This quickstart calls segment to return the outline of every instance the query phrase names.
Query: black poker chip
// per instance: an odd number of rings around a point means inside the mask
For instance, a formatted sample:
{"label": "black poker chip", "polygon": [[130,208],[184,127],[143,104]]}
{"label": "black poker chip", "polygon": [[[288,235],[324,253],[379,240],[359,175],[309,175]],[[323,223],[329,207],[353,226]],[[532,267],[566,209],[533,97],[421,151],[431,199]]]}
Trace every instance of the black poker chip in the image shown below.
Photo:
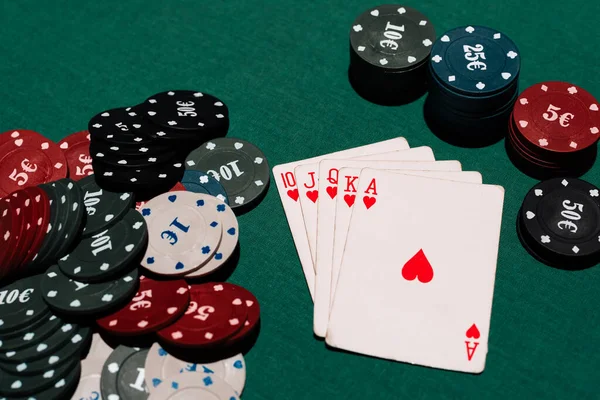
{"label": "black poker chip", "polygon": [[145,221],[141,214],[134,209],[130,209],[122,220],[107,229],[80,241],[76,248],[57,262],[62,272],[68,277],[81,282],[95,282],[106,281],[130,267],[140,254],[145,251],[148,238],[148,234]]}
{"label": "black poker chip", "polygon": [[46,343],[47,349],[40,357],[32,360],[7,363],[6,362],[0,363],[0,368],[10,373],[26,375],[33,375],[54,368],[63,364],[72,362],[75,359],[79,359],[83,351],[90,346],[93,334],[92,330],[88,327],[78,327],[72,324],[73,328],[70,332],[70,336],[65,340],[50,342]]}
{"label": "black poker chip", "polygon": [[189,154],[185,162],[186,169],[203,171],[217,180],[224,188],[229,200],[230,207],[236,212],[245,211],[256,204],[265,194],[270,182],[270,173],[266,157],[258,147],[244,140],[233,138],[217,138],[203,144]]}
{"label": "black poker chip", "polygon": [[146,117],[161,128],[155,130],[154,135],[162,139],[176,139],[179,134],[195,132],[209,135],[213,137],[226,134],[229,124],[229,114],[227,106],[217,97],[203,92],[187,90],[172,90],[155,94],[147,99],[140,107],[144,112]]}
{"label": "black poker chip", "polygon": [[85,215],[83,207],[83,193],[78,183],[66,178],[49,184],[51,191],[47,192],[54,195],[51,201],[51,212],[56,212],[56,218],[52,215],[47,234],[36,259],[34,258],[33,264],[42,267],[46,267],[54,262],[65,253],[80,235]]}
{"label": "black poker chip", "polygon": [[145,382],[143,373],[146,359],[149,349],[134,348],[121,345],[116,348],[107,359],[103,367],[101,377],[101,394],[103,399],[119,399],[144,400],[148,398],[149,392]]}
{"label": "black poker chip", "polygon": [[5,298],[0,303],[0,336],[12,332],[21,328],[32,325],[37,319],[49,312],[48,306],[43,299],[42,294],[41,285],[42,275],[35,275],[18,280],[3,287],[0,291]]}
{"label": "black poker chip", "polygon": [[86,221],[82,235],[83,238],[89,237],[98,233],[119,221],[133,205],[133,195],[129,192],[114,192],[101,188],[97,183],[94,175],[90,175],[78,181],[84,193],[83,198],[84,204],[87,214]]}
{"label": "black poker chip", "polygon": [[116,279],[100,283],[85,283],[72,280],[62,273],[58,266],[54,265],[47,271],[42,280],[41,285],[44,300],[57,312],[75,316],[88,316],[101,314],[117,308],[131,299],[139,285],[139,276],[137,268]]}
{"label": "black poker chip", "polygon": [[6,396],[12,398],[19,396],[24,396],[40,392],[53,385],[74,367],[69,364],[64,364],[33,375],[15,374],[4,371],[0,374],[0,395]]}
{"label": "black poker chip", "polygon": [[21,349],[4,351],[0,352],[0,361],[7,363],[21,363],[41,358],[51,354],[53,349],[67,342],[67,341],[79,327],[78,325],[69,323],[58,318],[59,324],[51,333],[48,337],[36,343]]}
{"label": "black poker chip", "polygon": [[32,326],[16,335],[9,338],[4,338],[0,340],[0,352],[7,352],[13,350],[19,350],[26,347],[34,345],[42,341],[52,334],[61,325],[61,320],[51,313],[39,318],[40,323],[35,322]]}
{"label": "black poker chip", "polygon": [[400,5],[392,5],[388,4],[375,7],[359,15],[352,25],[350,36],[351,51],[361,63],[352,63],[385,70],[389,72],[400,71],[414,68],[421,65],[428,60],[432,46],[436,38],[434,26],[425,15],[415,9]]}
{"label": "black poker chip", "polygon": [[58,242],[59,235],[55,233],[58,229],[61,214],[64,213],[64,205],[62,202],[63,199],[55,183],[53,184],[42,184],[38,186],[47,193],[50,204],[50,217],[46,234],[38,251],[30,263],[30,266],[38,266],[43,265],[47,258],[51,256],[51,250]]}
{"label": "black poker chip", "polygon": [[139,146],[150,144],[154,142],[153,138],[147,135],[149,127],[149,123],[133,107],[122,107],[104,111],[91,118],[88,124],[88,130],[90,133],[91,142],[102,141],[109,144]]}
{"label": "black poker chip", "polygon": [[81,374],[81,363],[77,360],[70,364],[70,368],[67,368],[64,374],[58,377],[58,379],[49,387],[38,392],[36,392],[26,396],[11,396],[9,400],[33,400],[68,399],[72,396],[78,386]]}
{"label": "black poker chip", "polygon": [[539,260],[551,266],[566,269],[582,269],[596,264],[600,259],[600,189],[585,181],[578,179],[565,177],[546,180],[539,183],[532,188],[525,197],[519,214],[518,231],[521,240],[527,250]]}
{"label": "black poker chip", "polygon": [[172,162],[159,165],[136,169],[108,165],[98,160],[94,160],[93,165],[97,183],[108,190],[117,191],[131,191],[135,192],[136,196],[141,192],[156,192],[156,195],[166,191],[176,183],[180,181],[185,170],[182,162],[178,160]]}

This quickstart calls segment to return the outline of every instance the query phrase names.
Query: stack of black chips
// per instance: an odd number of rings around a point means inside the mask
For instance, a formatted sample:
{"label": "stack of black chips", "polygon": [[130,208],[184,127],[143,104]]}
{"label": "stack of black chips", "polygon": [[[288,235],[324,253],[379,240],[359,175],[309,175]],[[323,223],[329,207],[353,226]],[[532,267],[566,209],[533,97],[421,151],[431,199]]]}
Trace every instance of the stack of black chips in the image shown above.
{"label": "stack of black chips", "polygon": [[155,94],[141,104],[131,107],[117,108],[104,111],[92,117],[88,125],[90,136],[90,153],[97,183],[105,189],[118,192],[133,192],[138,199],[151,198],[168,190],[181,180],[185,170],[184,161],[189,152],[208,140],[226,135],[229,127],[229,115],[227,106],[218,98],[202,92],[183,90],[175,90]]}
{"label": "stack of black chips", "polygon": [[382,5],[366,11],[355,20],[350,31],[350,65],[348,73],[351,85],[360,96],[374,103],[385,105],[403,104],[414,100],[426,92],[426,73],[431,47],[435,39],[435,29],[429,20],[417,10],[399,5]]}

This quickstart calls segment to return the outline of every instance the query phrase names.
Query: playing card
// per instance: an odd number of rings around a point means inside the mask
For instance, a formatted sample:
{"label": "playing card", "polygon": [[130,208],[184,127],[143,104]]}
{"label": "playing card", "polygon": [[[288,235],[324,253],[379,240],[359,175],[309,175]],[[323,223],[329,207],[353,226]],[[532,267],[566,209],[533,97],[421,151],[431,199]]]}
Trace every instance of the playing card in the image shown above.
{"label": "playing card", "polygon": [[278,165],[273,168],[273,174],[278,191],[300,260],[311,297],[314,298],[314,280],[315,276],[307,238],[301,213],[300,205],[298,201],[299,194],[295,177],[293,173],[294,168],[301,164],[315,162],[325,158],[348,158],[397,150],[404,150],[409,148],[408,142],[404,138],[400,137],[368,145],[320,156],[288,163]]}
{"label": "playing card", "polygon": [[[354,203],[350,200],[356,195],[352,191],[358,183],[358,179],[361,168],[346,168],[345,165],[356,165],[390,169],[402,170],[402,172],[455,180],[481,183],[481,175],[476,172],[460,172],[460,164],[456,162],[440,161],[433,163],[419,163],[405,162],[401,163],[373,161],[369,162],[347,161],[349,162],[323,160],[320,164],[319,192],[324,193],[318,207],[315,293],[313,327],[315,335],[324,338],[326,331],[331,299],[332,281],[333,272],[334,236],[339,236],[338,241],[343,244],[345,240],[351,207]],[[338,217],[336,208],[342,208]],[[335,193],[333,197],[324,194]],[[450,172],[443,171],[448,168]]]}
{"label": "playing card", "polygon": [[[331,286],[330,293],[333,294],[338,280],[338,277],[348,226],[350,219],[350,213],[356,197],[355,195],[356,185],[359,180],[358,174],[352,175],[344,175],[340,176],[339,180],[342,184],[338,188],[339,194],[336,198],[334,229],[333,250],[331,273]],[[408,168],[404,165],[375,162],[368,164],[364,163],[347,163],[346,166],[350,168],[373,168],[387,170],[399,169],[412,170],[422,170],[451,172],[461,171],[462,167],[458,161],[437,161],[427,168],[410,167]],[[323,170],[327,170],[327,166],[323,166]]]}
{"label": "playing card", "polygon": [[[299,193],[299,201],[301,208],[303,221],[308,239],[311,256],[311,262],[314,269],[316,242],[317,205],[320,196],[326,195],[319,192],[319,162],[314,163],[303,164],[294,168],[294,173],[297,182]],[[381,160],[394,161],[434,161],[434,157],[431,148],[424,146],[405,150],[365,156],[360,157],[355,159],[366,160],[380,156]],[[333,198],[333,192],[327,194]],[[335,190],[335,186],[330,189]]]}
{"label": "playing card", "polygon": [[365,169],[361,173],[345,247],[339,279],[330,315],[326,342],[333,347],[377,357],[437,368],[474,373],[482,372],[485,365],[504,196],[504,189],[499,186],[464,183],[400,174],[388,171]]}

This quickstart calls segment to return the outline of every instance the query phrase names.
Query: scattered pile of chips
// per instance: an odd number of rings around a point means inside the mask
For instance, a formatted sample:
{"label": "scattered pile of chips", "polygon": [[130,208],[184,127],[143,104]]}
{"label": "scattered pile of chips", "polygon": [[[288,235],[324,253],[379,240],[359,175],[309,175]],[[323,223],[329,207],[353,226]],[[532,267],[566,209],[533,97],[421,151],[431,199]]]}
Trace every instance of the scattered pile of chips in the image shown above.
{"label": "scattered pile of chips", "polygon": [[529,191],[524,200],[517,218],[517,233],[525,249],[538,260],[548,265],[563,269],[577,270],[592,266],[600,262],[600,189],[592,184],[576,178],[555,178],[538,183]]}
{"label": "scattered pile of chips", "polygon": [[155,94],[141,104],[131,107],[111,109],[100,113],[90,119],[88,126],[91,138],[90,150],[97,179],[103,187],[118,191],[131,191],[137,194],[143,193],[149,197],[165,191],[181,180],[184,170],[182,161],[190,150],[207,140],[226,135],[229,125],[228,110],[225,104],[212,95],[194,91],[178,90]]}
{"label": "scattered pile of chips", "polygon": [[542,179],[559,176],[579,176],[588,171],[596,160],[597,142],[600,136],[600,111],[597,100],[585,90],[572,84],[564,82],[544,82],[533,85],[521,93],[514,107],[509,127],[509,134],[506,141],[507,152],[512,162],[523,172],[535,178]]}
{"label": "scattered pile of chips", "polygon": [[499,140],[505,135],[509,117],[518,94],[518,80],[520,68],[520,57],[515,43],[499,31],[484,26],[468,26],[453,29],[443,34],[432,47],[429,68],[429,94],[425,107],[425,117],[433,132],[450,143],[472,147],[490,144]]}
{"label": "scattered pile of chips", "polygon": [[400,104],[408,102],[424,94],[426,86],[426,74],[431,46],[436,38],[434,26],[422,13],[412,8],[398,5],[382,5],[366,11],[357,17],[350,31],[350,65],[348,73],[350,82],[356,92],[364,98],[375,103],[384,104]]}

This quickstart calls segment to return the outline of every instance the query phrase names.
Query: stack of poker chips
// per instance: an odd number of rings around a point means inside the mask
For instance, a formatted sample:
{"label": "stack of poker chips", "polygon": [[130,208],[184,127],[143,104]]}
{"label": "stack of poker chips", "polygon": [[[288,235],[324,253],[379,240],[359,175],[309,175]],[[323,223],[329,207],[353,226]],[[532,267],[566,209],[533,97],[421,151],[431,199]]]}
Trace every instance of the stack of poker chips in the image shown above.
{"label": "stack of poker chips", "polygon": [[229,127],[228,107],[219,99],[209,94],[196,91],[182,90],[173,90],[152,95],[140,105],[112,109],[99,113],[90,119],[88,126],[90,137],[90,153],[94,172],[100,185],[109,190],[134,192],[138,198],[150,198],[167,190],[180,181],[185,170],[183,163],[189,152],[208,140],[226,135]]}
{"label": "stack of poker chips", "polygon": [[506,127],[514,103],[518,95],[518,81],[520,66],[520,60],[517,46],[506,36],[497,30],[480,26],[468,26],[453,29],[445,33],[433,45],[431,53],[431,61],[428,67],[429,85],[429,95],[424,107],[426,121],[433,132],[442,139],[453,144],[468,147],[476,147],[488,145],[496,142],[506,135]]}
{"label": "stack of poker chips", "polygon": [[426,89],[426,73],[431,47],[435,39],[435,29],[429,20],[417,10],[399,5],[381,5],[362,13],[353,23],[350,32],[350,64],[348,74],[351,85],[358,94],[369,101],[379,104],[401,104],[409,102],[423,95]]}
{"label": "stack of poker chips", "polygon": [[600,261],[600,243],[598,239],[600,232],[600,200],[598,187],[580,179],[560,177],[543,181],[535,185],[526,195],[517,218],[517,230],[518,236],[523,246],[533,257],[547,265],[562,269],[577,270],[592,267]]}
{"label": "stack of poker chips", "polygon": [[538,83],[526,89],[518,98],[509,122],[509,134],[506,141],[506,151],[513,164],[523,172],[535,178],[542,179],[559,176],[579,176],[589,170],[596,160],[597,144],[600,132],[600,112],[597,100],[589,93],[583,89],[570,83],[554,81]]}

